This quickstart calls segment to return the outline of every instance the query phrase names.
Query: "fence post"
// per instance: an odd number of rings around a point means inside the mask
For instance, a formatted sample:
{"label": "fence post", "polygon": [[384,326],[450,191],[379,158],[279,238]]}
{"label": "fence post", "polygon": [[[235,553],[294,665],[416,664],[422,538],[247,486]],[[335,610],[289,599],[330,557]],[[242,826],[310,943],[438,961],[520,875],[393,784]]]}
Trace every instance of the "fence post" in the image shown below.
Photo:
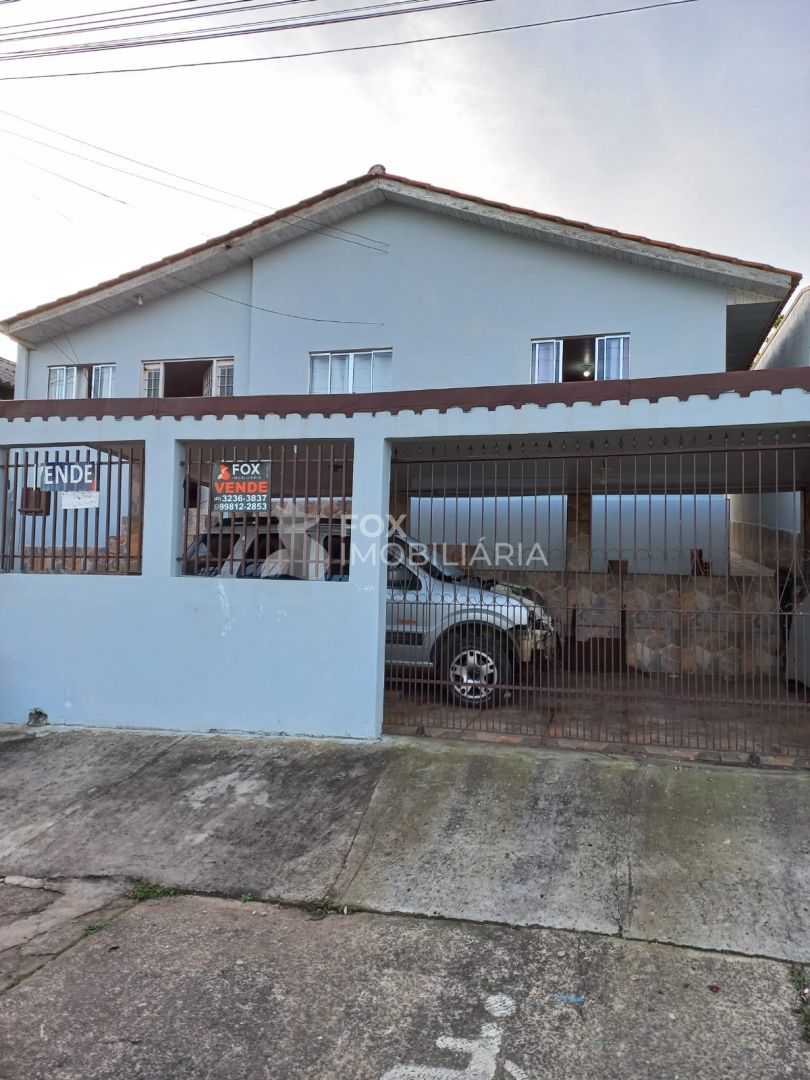
{"label": "fence post", "polygon": [[168,430],[160,430],[165,421],[156,421],[156,429],[145,438],[143,500],[142,577],[162,578],[176,574],[178,570],[182,499],[182,480],[181,465],[184,449]]}
{"label": "fence post", "polygon": [[[372,617],[362,638],[353,643],[353,651],[358,664],[358,682],[363,688],[363,701],[369,700],[367,735],[374,736],[381,734],[383,714],[386,592],[386,567],[382,558],[387,539],[387,516],[389,511],[391,446],[382,433],[370,432],[355,437],[352,491],[352,507],[353,519],[350,582],[355,593],[369,593],[374,600]],[[377,532],[372,519],[382,519],[380,535],[365,535]]]}
{"label": "fence post", "polygon": [[[0,573],[6,569],[7,554],[10,547],[10,521],[13,516],[13,509],[11,505],[11,494],[9,490],[8,464],[9,452],[7,447],[0,447]],[[13,569],[13,562],[9,562],[9,567]]]}

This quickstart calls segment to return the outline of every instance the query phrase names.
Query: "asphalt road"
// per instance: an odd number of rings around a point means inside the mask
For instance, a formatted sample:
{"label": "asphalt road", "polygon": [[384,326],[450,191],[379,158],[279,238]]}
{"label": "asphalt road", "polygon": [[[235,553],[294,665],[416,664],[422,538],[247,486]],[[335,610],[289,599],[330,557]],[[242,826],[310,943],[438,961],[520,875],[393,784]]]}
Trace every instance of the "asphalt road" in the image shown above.
{"label": "asphalt road", "polygon": [[180,897],[143,903],[116,918],[0,998],[0,1076],[5,1080],[192,1080],[246,1077],[273,1080],[493,1080],[510,1076],[517,1080],[646,1080],[658,1076],[685,1080],[750,1077],[758,1080],[807,1077],[810,1073],[810,1046],[799,1038],[794,991],[783,964],[582,934],[367,914],[332,915],[316,920],[306,911],[210,898]]}

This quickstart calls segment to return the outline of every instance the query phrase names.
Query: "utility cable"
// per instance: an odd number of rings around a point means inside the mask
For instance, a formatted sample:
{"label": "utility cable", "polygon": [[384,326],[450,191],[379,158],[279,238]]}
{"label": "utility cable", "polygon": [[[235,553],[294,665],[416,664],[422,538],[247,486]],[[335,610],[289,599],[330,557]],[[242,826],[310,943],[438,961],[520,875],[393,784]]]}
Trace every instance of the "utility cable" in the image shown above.
{"label": "utility cable", "polygon": [[255,56],[203,61],[193,61],[122,68],[99,69],[71,72],[56,72],[25,75],[0,76],[0,81],[24,81],[63,78],[75,78],[111,74],[125,74],[160,71],[215,67],[250,63],[265,62],[374,51],[411,45],[482,37],[490,35],[593,20],[680,6],[700,2],[700,0],[662,0],[662,2],[600,12],[518,24],[393,41],[321,49],[265,56]]}

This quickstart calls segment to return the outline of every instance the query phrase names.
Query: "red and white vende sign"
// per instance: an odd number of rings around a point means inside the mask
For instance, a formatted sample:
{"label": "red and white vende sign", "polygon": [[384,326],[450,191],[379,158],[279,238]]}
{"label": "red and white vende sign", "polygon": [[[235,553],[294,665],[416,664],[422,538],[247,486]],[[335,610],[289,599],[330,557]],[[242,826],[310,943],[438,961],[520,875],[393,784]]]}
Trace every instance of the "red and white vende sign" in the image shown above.
{"label": "red and white vende sign", "polygon": [[267,513],[269,509],[270,461],[222,461],[214,464],[212,472],[211,495],[211,510],[215,512],[230,513]]}

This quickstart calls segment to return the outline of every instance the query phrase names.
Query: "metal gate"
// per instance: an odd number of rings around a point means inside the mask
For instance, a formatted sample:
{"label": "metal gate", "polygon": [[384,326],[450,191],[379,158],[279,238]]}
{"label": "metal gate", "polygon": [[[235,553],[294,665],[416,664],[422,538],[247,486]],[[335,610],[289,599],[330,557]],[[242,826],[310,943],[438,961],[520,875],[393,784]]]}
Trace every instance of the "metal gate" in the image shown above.
{"label": "metal gate", "polygon": [[137,575],[141,573],[141,543],[143,532],[144,474],[144,443],[133,443],[0,448],[0,573]]}
{"label": "metal gate", "polygon": [[397,444],[392,457],[391,515],[395,522],[388,556],[386,729],[390,732],[452,731],[630,746],[662,746],[750,755],[810,757],[810,599],[807,594],[810,463],[810,431],[803,429],[696,435],[674,432],[632,437],[604,436],[467,443]]}

